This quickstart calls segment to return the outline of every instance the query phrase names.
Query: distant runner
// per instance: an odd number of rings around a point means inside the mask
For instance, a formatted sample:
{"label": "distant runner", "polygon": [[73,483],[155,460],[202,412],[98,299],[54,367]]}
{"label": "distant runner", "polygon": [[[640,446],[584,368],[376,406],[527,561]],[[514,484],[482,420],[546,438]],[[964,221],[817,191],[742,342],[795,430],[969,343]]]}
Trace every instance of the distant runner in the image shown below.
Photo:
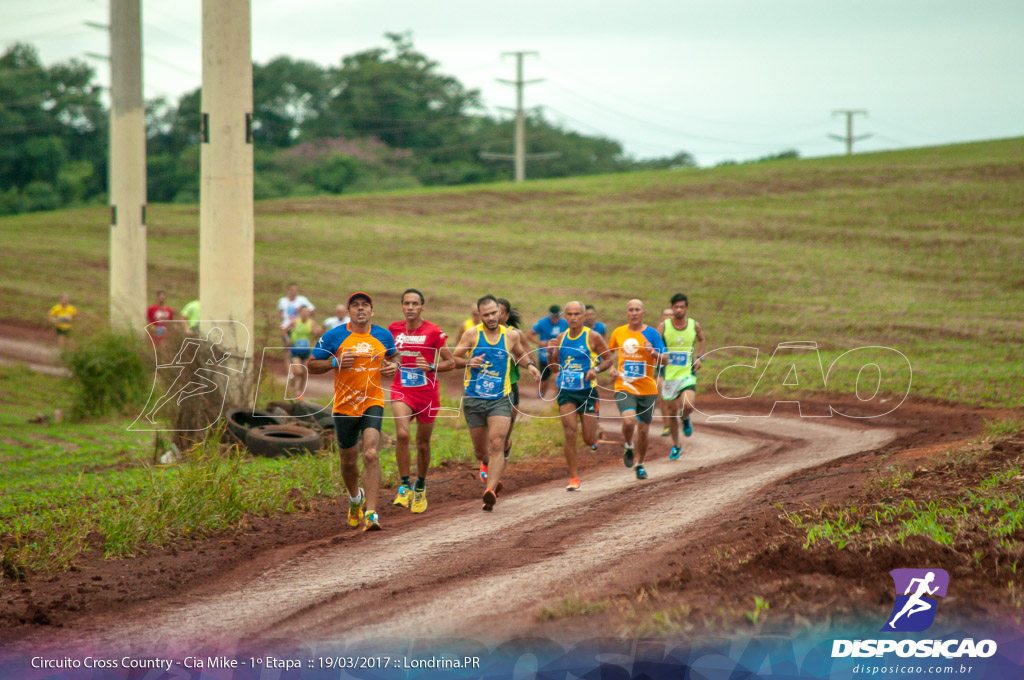
{"label": "distant runner", "polygon": [[606,326],[603,322],[597,321],[597,314],[596,309],[592,304],[585,305],[584,325],[594,330],[603,337],[606,337]]}
{"label": "distant runner", "polygon": [[[662,437],[669,437],[671,433],[671,429],[668,423],[671,417],[671,410],[660,393],[657,396],[658,409],[661,414],[661,420],[663,427],[661,434]],[[660,333],[662,327],[666,321],[672,317],[673,311],[671,307],[662,309],[661,318],[657,327]],[[663,379],[665,375],[666,366],[663,364],[658,366],[658,375],[659,379]]]}
{"label": "distant runner", "polygon": [[149,332],[155,344],[158,346],[163,342],[167,335],[168,330],[165,322],[174,319],[174,310],[170,307],[166,305],[166,292],[162,291],[157,291],[155,304],[147,308],[147,319]]}
{"label": "distant runner", "polygon": [[480,315],[476,307],[476,303],[470,307],[470,317],[464,320],[462,326],[462,334],[480,324]]}
{"label": "distant runner", "polygon": [[[310,358],[315,339],[323,332],[312,318],[310,309],[303,304],[298,310],[298,316],[290,321],[283,330],[284,338],[289,347],[289,365],[300,365],[304,368],[296,371],[296,383],[300,386],[296,391],[296,399],[302,399],[308,382],[308,372],[305,367]],[[288,382],[292,376],[292,369],[289,367]],[[289,394],[287,383],[284,393]]]}
{"label": "distant runner", "polygon": [[340,325],[348,323],[351,319],[347,313],[345,305],[337,304],[335,310],[335,315],[325,319],[323,326],[325,331],[330,330]]}
{"label": "distant runner", "polygon": [[492,511],[502,487],[500,479],[506,462],[502,453],[511,419],[512,405],[509,397],[511,390],[510,372],[512,363],[527,367],[532,377],[539,382],[541,373],[529,360],[525,340],[521,333],[500,324],[499,304],[494,296],[486,295],[477,302],[482,323],[462,335],[454,353],[456,367],[467,367],[463,408],[477,459],[481,461],[481,476],[487,486],[483,496],[483,510]]}
{"label": "distant runner", "polygon": [[285,328],[292,320],[298,316],[298,309],[302,306],[306,306],[310,312],[315,311],[315,306],[303,295],[299,294],[299,289],[297,284],[292,283],[288,285],[288,291],[286,296],[280,298],[277,304],[277,308],[280,318],[280,328]]}
{"label": "distant runner", "polygon": [[552,305],[549,309],[549,315],[537,321],[528,334],[528,339],[539,347],[538,360],[541,371],[541,381],[538,387],[539,398],[543,399],[545,386],[555,367],[548,355],[548,342],[567,329],[567,322],[561,315],[561,308],[557,305]]}
{"label": "distant runner", "polygon": [[[388,330],[370,323],[373,312],[372,296],[357,291],[349,297],[347,307],[352,320],[325,333],[315,347],[308,368],[313,375],[335,370],[333,412],[336,435],[339,443],[343,479],[349,495],[348,524],[356,528],[363,519],[363,531],[381,530],[376,508],[379,492],[381,472],[378,456],[378,451],[384,408],[384,395],[381,378],[392,378],[398,370],[399,363],[385,360],[397,354],[394,339]],[[362,455],[364,488],[359,487],[358,446],[362,434]]]}
{"label": "distant runner", "polygon": [[657,331],[643,322],[644,306],[639,299],[628,301],[626,310],[629,324],[615,328],[608,343],[609,349],[617,352],[617,361],[612,373],[615,377],[615,398],[621,414],[624,442],[623,463],[628,468],[633,467],[636,460],[636,478],[643,480],[648,476],[643,465],[647,453],[649,426],[652,421],[657,391],[657,368],[664,359],[665,344]]}
{"label": "distant runner", "polygon": [[564,435],[564,451],[570,476],[567,491],[578,491],[581,485],[578,474],[577,429],[577,418],[582,422],[583,439],[586,446],[591,447],[596,445],[598,434],[596,405],[598,401],[596,376],[612,365],[612,359],[606,342],[596,331],[583,325],[584,307],[579,301],[570,301],[565,306],[564,311],[568,329],[548,344],[551,360],[559,364],[557,401]]}
{"label": "distant runner", "polygon": [[[440,404],[436,374],[454,369],[455,361],[446,343],[448,336],[440,327],[421,318],[426,301],[420,291],[411,288],[404,291],[400,300],[405,320],[392,323],[389,328],[400,356],[400,368],[391,385],[391,399],[396,428],[395,455],[401,481],[394,504],[410,508],[415,515],[424,512],[427,507],[425,484],[430,462],[430,441]],[[418,422],[416,433],[417,463],[417,479],[414,486],[410,488],[411,461],[410,456],[411,421],[415,418]]]}
{"label": "distant runner", "polygon": [[[669,457],[673,460],[678,459],[681,453],[681,444],[679,436],[680,420],[685,437],[692,435],[690,415],[694,409],[697,378],[696,373],[700,367],[706,339],[698,322],[688,316],[688,300],[686,294],[678,293],[671,298],[673,316],[660,324],[658,330],[664,339],[668,355],[661,395],[668,412],[668,418],[673,444]],[[695,339],[697,343],[696,355],[693,348]]]}
{"label": "distant runner", "polygon": [[185,319],[190,333],[196,335],[199,330],[199,323],[201,318],[200,307],[200,303],[198,299],[194,299],[183,306],[180,312],[183,319]]}
{"label": "distant runner", "polygon": [[65,293],[61,295],[59,304],[55,305],[49,310],[48,315],[55,328],[59,347],[64,349],[68,337],[69,337],[73,321],[77,314],[77,309],[70,303],[69,294]]}

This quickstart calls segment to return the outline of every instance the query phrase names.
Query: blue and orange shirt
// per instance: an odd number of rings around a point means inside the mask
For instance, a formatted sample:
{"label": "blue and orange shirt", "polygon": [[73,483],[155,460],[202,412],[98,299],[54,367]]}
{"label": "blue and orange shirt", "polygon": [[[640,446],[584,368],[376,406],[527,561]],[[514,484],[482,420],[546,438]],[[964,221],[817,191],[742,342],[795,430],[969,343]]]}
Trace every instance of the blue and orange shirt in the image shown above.
{"label": "blue and orange shirt", "polygon": [[470,359],[476,356],[484,356],[484,363],[476,368],[467,367],[465,381],[465,396],[480,399],[499,399],[507,396],[511,392],[510,368],[512,358],[508,350],[507,326],[499,325],[500,336],[494,344],[488,343],[482,323],[474,327],[477,335],[469,355]]}
{"label": "blue and orange shirt", "polygon": [[372,406],[384,406],[384,392],[381,383],[380,370],[384,359],[397,353],[393,335],[385,328],[371,324],[367,333],[356,333],[349,330],[350,322],[327,331],[320,339],[313,351],[313,359],[329,359],[333,356],[340,357],[343,351],[347,350],[355,354],[355,362],[351,368],[336,368],[334,385],[335,391],[333,412],[340,415],[359,416]]}
{"label": "blue and orange shirt", "polygon": [[588,389],[596,386],[596,380],[586,381],[585,376],[596,363],[596,358],[591,345],[591,334],[594,330],[584,326],[576,337],[571,337],[571,329],[565,332],[558,347],[559,372],[557,382],[559,389],[570,391],[579,391]]}
{"label": "blue and orange shirt", "polygon": [[[610,351],[618,350],[617,371],[614,386],[615,391],[624,391],[639,396],[656,395],[658,390],[656,376],[660,353],[664,353],[666,349],[663,339],[656,329],[646,324],[641,331],[631,331],[627,325],[616,328],[613,332],[608,344]],[[651,352],[645,349],[645,342],[650,343],[655,352]]]}

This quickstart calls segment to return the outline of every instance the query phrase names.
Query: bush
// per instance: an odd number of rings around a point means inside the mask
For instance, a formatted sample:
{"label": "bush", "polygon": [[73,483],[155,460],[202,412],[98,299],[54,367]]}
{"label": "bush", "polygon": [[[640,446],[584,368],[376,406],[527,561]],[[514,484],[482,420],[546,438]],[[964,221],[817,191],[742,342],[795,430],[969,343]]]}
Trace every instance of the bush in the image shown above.
{"label": "bush", "polygon": [[80,420],[92,417],[102,417],[111,413],[128,413],[145,405],[151,388],[152,376],[143,358],[144,350],[139,340],[133,335],[104,332],[82,340],[63,352],[62,358],[72,373],[73,386],[71,417]]}

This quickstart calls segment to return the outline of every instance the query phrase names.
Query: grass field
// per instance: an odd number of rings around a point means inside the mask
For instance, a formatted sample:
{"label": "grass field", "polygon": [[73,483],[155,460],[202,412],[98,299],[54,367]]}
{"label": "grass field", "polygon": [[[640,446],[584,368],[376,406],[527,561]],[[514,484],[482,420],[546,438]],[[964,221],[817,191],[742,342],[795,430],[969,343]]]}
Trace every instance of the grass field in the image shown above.
{"label": "grass field", "polygon": [[[133,556],[149,547],[185,538],[202,537],[240,525],[246,515],[269,516],[308,508],[315,497],[335,498],[343,494],[337,449],[326,450],[317,455],[273,459],[250,457],[231,450],[217,449],[216,441],[187,457],[184,463],[171,466],[154,465],[154,441],[152,433],[126,431],[133,418],[113,418],[87,423],[29,423],[37,413],[52,414],[57,408],[67,412],[70,401],[67,380],[34,373],[23,367],[0,366],[0,525],[0,586],[29,574],[62,570],[87,548],[100,548],[107,557]],[[433,440],[432,462],[471,462],[473,449],[463,419],[439,419]],[[516,429],[517,454],[525,457],[560,454],[561,427],[556,420],[531,419]],[[394,487],[398,478],[393,452],[383,450],[380,458],[384,483]],[[385,433],[394,434],[393,423],[385,421]]]}
{"label": "grass field", "polygon": [[[256,207],[257,341],[268,338],[276,300],[292,280],[318,305],[321,319],[352,290],[365,289],[378,296],[377,323],[399,319],[398,294],[410,285],[426,292],[429,316],[453,331],[474,299],[487,291],[508,297],[533,321],[552,303],[577,298],[596,304],[609,326],[622,324],[627,297],[645,298],[652,324],[674,291],[691,295],[691,314],[703,324],[713,347],[752,346],[769,353],[780,341],[817,341],[825,366],[844,351],[866,345],[885,345],[905,353],[913,368],[913,395],[984,405],[1024,405],[1024,356],[1019,345],[1024,329],[1024,138],[961,145],[826,159],[784,161],[709,169],[642,173],[372,195],[261,202]],[[81,310],[81,330],[100,326],[106,319],[108,228],[104,208],[0,218],[0,234],[8,245],[0,255],[5,316],[45,323],[44,314],[64,290]],[[198,212],[195,206],[153,205],[149,211],[149,291],[164,288],[176,309],[197,294]],[[753,389],[749,378],[725,382],[734,391]],[[882,363],[883,372],[898,377],[900,362]],[[804,381],[800,389],[822,391],[819,381]]]}

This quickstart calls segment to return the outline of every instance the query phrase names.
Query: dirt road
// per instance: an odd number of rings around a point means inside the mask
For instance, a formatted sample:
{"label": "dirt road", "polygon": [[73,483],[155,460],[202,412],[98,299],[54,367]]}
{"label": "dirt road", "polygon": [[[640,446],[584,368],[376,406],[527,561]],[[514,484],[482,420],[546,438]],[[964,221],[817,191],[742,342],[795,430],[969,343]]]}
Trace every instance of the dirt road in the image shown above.
{"label": "dirt road", "polygon": [[897,435],[894,429],[828,424],[797,418],[770,418],[724,426],[698,425],[681,461],[668,461],[661,440],[648,467],[651,479],[641,482],[622,466],[607,466],[585,477],[582,491],[568,494],[561,483],[546,483],[503,495],[493,513],[482,513],[477,498],[447,504],[443,512],[430,513],[372,535],[343,530],[338,538],[312,542],[293,551],[287,560],[270,562],[254,573],[252,565],[243,565],[208,584],[196,586],[183,595],[81,620],[73,631],[51,630],[22,639],[23,644],[132,651],[194,649],[197,639],[226,650],[245,638],[305,639],[462,634],[496,638],[529,627],[541,606],[572,592],[588,593],[613,583],[640,582],[646,566],[658,562],[662,549],[686,543],[688,530],[704,520],[725,518],[767,485],[805,468],[884,445]]}

